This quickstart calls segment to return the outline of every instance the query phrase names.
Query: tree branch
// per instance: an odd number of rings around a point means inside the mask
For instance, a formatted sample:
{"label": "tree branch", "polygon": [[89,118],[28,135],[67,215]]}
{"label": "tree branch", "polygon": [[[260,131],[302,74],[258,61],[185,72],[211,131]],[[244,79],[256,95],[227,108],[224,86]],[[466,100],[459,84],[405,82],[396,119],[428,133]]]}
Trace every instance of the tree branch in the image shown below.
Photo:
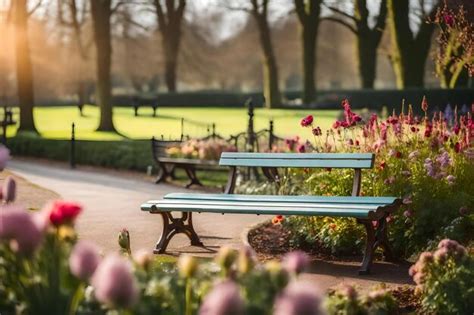
{"label": "tree branch", "polygon": [[351,24],[350,23],[346,21],[333,16],[326,16],[328,17],[324,17],[320,18],[320,21],[332,21],[344,26],[354,34],[357,35],[358,33],[357,29]]}
{"label": "tree branch", "polygon": [[355,17],[352,15],[348,14],[348,13],[343,11],[336,7],[330,6],[324,3],[323,4],[324,6],[334,12],[354,21],[357,21],[356,17]]}
{"label": "tree branch", "polygon": [[39,0],[35,6],[28,12],[28,16],[30,16],[40,7],[41,7],[43,1],[41,0]]}

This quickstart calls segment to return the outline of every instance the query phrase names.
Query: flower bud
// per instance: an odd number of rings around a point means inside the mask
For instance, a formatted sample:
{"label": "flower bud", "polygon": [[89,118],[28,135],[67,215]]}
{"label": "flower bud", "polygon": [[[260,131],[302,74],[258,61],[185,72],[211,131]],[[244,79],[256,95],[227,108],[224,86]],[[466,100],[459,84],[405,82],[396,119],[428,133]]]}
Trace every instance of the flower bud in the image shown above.
{"label": "flower bud", "polygon": [[180,276],[184,278],[190,278],[194,276],[198,268],[198,264],[196,258],[190,255],[181,255],[178,260],[178,268]]}
{"label": "flower bud", "polygon": [[240,273],[245,274],[251,271],[253,268],[255,264],[255,254],[250,246],[245,246],[239,251],[238,262],[238,269]]}
{"label": "flower bud", "polygon": [[140,249],[142,250],[138,250],[133,256],[135,263],[139,266],[146,270],[148,270],[150,267],[153,261],[153,257],[151,253],[148,250],[144,249]]}
{"label": "flower bud", "polygon": [[3,200],[7,203],[13,202],[16,198],[16,182],[13,177],[9,176],[5,179],[5,181],[2,188],[2,196]]}
{"label": "flower bud", "polygon": [[239,288],[233,281],[227,280],[216,285],[212,290],[205,298],[203,303],[199,311],[199,315],[244,315],[244,302],[240,294]]}
{"label": "flower bud", "polygon": [[99,264],[100,260],[99,251],[95,244],[84,241],[79,241],[75,246],[70,255],[69,260],[69,266],[72,274],[78,278],[82,280],[87,280],[92,276],[96,269]]}
{"label": "flower bud", "polygon": [[237,252],[233,249],[227,246],[222,246],[224,247],[221,247],[215,259],[216,261],[226,273],[227,273],[234,263],[237,257]]}
{"label": "flower bud", "polygon": [[290,253],[289,253],[284,256],[283,261],[282,263],[285,269],[291,273],[298,275],[302,272],[308,267],[309,263],[309,258],[307,254],[301,251],[294,251]]}

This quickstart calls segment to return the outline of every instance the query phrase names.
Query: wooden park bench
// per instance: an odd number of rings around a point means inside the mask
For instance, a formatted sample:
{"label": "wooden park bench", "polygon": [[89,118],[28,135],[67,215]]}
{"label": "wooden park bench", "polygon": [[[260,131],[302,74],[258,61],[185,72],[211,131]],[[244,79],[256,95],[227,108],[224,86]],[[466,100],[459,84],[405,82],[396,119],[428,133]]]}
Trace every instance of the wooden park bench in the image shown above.
{"label": "wooden park bench", "polygon": [[218,166],[218,161],[183,158],[169,157],[166,151],[169,147],[181,145],[182,141],[174,140],[169,141],[163,140],[158,140],[153,137],[151,142],[152,146],[152,151],[153,157],[159,168],[158,175],[156,181],[157,184],[165,181],[169,178],[175,179],[175,169],[180,168],[184,170],[190,181],[186,186],[187,189],[193,185],[203,186],[196,174],[196,169],[205,167],[214,168]]}
{"label": "wooden park bench", "polygon": [[[221,155],[220,165],[230,166],[230,173],[225,194],[175,193],[166,195],[163,200],[151,200],[141,205],[141,210],[156,214],[161,214],[164,226],[161,237],[156,246],[154,253],[163,253],[172,237],[178,233],[184,233],[189,237],[192,245],[203,246],[193,227],[192,220],[192,212],[255,214],[260,215],[284,215],[341,217],[354,218],[366,228],[366,245],[363,259],[359,274],[369,274],[375,250],[381,247],[387,260],[393,260],[387,236],[387,217],[401,205],[401,199],[394,197],[359,197],[360,190],[362,169],[372,168],[374,164],[374,154],[365,154],[309,153],[305,154],[291,153],[232,153],[228,152]],[[233,194],[237,167],[256,167],[261,168],[266,176],[270,179],[278,182],[278,168],[350,168],[354,169],[352,196],[343,197],[337,196],[308,196],[244,195]],[[174,217],[171,212],[182,212],[181,217]]]}

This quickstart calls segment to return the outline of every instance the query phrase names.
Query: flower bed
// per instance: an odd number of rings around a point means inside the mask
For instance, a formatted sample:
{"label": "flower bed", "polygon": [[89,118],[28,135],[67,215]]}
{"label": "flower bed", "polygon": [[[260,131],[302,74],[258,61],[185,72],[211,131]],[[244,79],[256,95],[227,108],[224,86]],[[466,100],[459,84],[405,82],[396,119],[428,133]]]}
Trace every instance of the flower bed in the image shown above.
{"label": "flower bed", "polygon": [[[344,119],[335,122],[332,129],[323,135],[317,125],[317,117],[308,116],[301,121],[302,126],[310,129],[314,137],[314,142],[302,142],[298,139],[288,139],[288,149],[300,152],[376,152],[375,168],[363,171],[361,195],[374,196],[402,196],[404,206],[389,218],[390,241],[399,256],[409,257],[428,247],[432,248],[442,238],[449,237],[465,243],[473,239],[474,217],[474,187],[471,183],[474,176],[474,150],[472,143],[474,132],[472,113],[462,116],[457,115],[456,110],[446,113],[437,112],[428,117],[428,105],[424,99],[422,106],[425,117],[415,117],[411,107],[397,115],[393,113],[386,120],[382,120],[374,114],[364,122],[361,117],[352,111],[347,100],[343,103]],[[364,237],[362,228],[352,219],[343,218],[301,217],[289,217],[281,223],[291,231],[293,245],[310,246],[314,244],[322,245],[334,253],[351,253],[362,248]],[[278,190],[281,194],[350,195],[352,186],[352,171],[331,169],[292,169],[283,171],[280,189],[271,184],[247,183],[240,188],[240,192],[264,194]]]}
{"label": "flower bed", "polygon": [[218,160],[223,152],[233,152],[238,150],[232,145],[228,144],[228,142],[222,139],[213,139],[203,140],[194,139],[186,141],[179,146],[175,146],[167,148],[166,152],[170,157],[177,158],[199,159],[202,160]]}

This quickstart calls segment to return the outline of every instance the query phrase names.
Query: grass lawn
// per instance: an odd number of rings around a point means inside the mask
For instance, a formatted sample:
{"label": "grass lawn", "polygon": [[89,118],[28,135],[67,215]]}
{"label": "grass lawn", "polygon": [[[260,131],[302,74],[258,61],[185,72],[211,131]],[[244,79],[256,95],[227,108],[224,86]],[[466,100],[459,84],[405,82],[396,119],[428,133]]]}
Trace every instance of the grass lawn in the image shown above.
{"label": "grass lawn", "polygon": [[[184,134],[193,137],[199,137],[207,135],[207,129],[212,123],[216,123],[216,132],[226,137],[246,130],[248,118],[246,108],[158,108],[156,117],[152,117],[152,108],[140,108],[139,117],[135,117],[131,107],[123,108],[114,108],[114,122],[119,133],[128,138],[135,139],[148,139],[153,136],[176,139],[181,135],[181,118],[184,118]],[[76,138],[87,140],[119,140],[124,137],[114,133],[102,132],[95,131],[98,124],[99,114],[98,108],[94,106],[85,106],[84,111],[84,117],[80,116],[77,107],[63,106],[65,107],[37,107],[34,111],[36,126],[43,137],[55,139],[70,139],[71,122],[76,123]],[[315,126],[320,126],[323,130],[329,128],[338,115],[338,110],[321,110],[257,109],[255,113],[255,130],[268,128],[270,118],[274,120],[275,134],[284,137],[291,137],[297,135],[303,138],[311,138],[311,132],[299,125],[301,118],[309,114],[313,115],[315,119]],[[7,134],[12,137],[16,132],[16,127],[12,126]]]}

